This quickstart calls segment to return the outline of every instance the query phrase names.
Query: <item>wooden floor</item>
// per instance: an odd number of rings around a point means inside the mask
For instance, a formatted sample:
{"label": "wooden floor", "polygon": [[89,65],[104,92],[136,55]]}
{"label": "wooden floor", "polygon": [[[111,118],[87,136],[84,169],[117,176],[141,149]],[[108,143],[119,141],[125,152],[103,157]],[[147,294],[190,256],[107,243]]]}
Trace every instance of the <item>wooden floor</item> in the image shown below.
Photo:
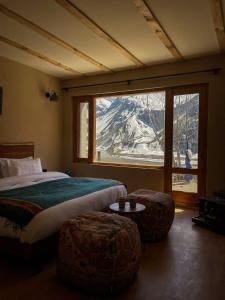
{"label": "wooden floor", "polygon": [[[113,299],[128,299],[171,300],[175,299],[180,300],[221,300],[225,300],[225,236],[220,235],[199,227],[192,225],[191,216],[197,212],[185,210],[186,211],[177,211],[174,223],[167,240],[158,243],[146,245],[142,251],[141,266],[137,279],[127,291]],[[0,257],[0,300],[33,300],[52,299],[56,300],[93,299],[98,299],[78,292],[72,287],[65,285],[59,281],[55,274],[55,261],[51,261],[39,272],[33,272],[27,269],[22,269],[21,266],[10,260]]]}

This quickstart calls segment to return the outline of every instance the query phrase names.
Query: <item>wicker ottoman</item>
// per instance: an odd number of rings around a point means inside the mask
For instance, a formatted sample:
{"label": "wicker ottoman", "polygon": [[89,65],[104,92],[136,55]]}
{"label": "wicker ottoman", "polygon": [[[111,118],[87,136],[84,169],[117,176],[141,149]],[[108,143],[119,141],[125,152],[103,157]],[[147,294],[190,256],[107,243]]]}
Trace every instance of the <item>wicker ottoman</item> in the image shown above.
{"label": "wicker ottoman", "polygon": [[137,226],[134,222],[127,218],[112,214],[108,214],[100,212],[90,212],[77,217],[64,223],[60,233],[58,262],[57,269],[61,278],[90,293],[107,294],[119,292],[131,283],[137,273],[139,266],[141,248],[140,237]]}
{"label": "wicker ottoman", "polygon": [[139,228],[141,236],[142,241],[158,241],[166,237],[169,231],[172,224],[174,218],[175,206],[173,198],[169,195],[164,193],[154,191],[145,189],[140,189],[132,193],[127,196],[128,198],[130,197],[134,198],[136,202],[146,205],[146,209],[144,212],[142,217],[139,221]]}

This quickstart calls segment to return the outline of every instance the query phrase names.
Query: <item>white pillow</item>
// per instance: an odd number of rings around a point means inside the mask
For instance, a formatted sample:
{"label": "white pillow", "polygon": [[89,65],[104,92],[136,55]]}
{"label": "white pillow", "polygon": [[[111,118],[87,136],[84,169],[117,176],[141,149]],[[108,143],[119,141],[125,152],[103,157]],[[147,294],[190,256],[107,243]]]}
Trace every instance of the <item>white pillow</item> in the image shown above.
{"label": "white pillow", "polygon": [[28,175],[42,172],[42,168],[40,158],[36,158],[38,159],[28,160],[23,160],[13,161],[11,162],[11,166],[9,172],[9,176],[15,176],[24,175]]}
{"label": "white pillow", "polygon": [[7,177],[11,176],[9,174],[9,170],[11,166],[11,162],[14,161],[31,160],[33,160],[33,157],[32,156],[28,157],[19,159],[1,158],[0,159],[0,178],[3,177]]}

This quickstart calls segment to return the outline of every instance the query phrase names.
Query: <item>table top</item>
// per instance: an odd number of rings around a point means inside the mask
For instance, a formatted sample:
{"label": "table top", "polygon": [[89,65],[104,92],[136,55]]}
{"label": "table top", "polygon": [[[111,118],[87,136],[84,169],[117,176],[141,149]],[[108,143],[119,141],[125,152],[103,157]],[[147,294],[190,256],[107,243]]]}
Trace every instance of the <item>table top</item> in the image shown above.
{"label": "table top", "polygon": [[136,203],[136,208],[132,208],[131,209],[130,204],[129,202],[125,202],[125,208],[121,208],[119,207],[119,203],[117,202],[115,203],[114,203],[109,206],[110,210],[115,211],[113,212],[126,213],[139,213],[144,211],[146,207],[144,207],[146,206],[139,203]]}
{"label": "table top", "polygon": [[225,205],[225,199],[215,196],[209,196],[205,197],[200,197],[199,199],[201,203],[201,199],[202,200],[215,203],[221,205]]}

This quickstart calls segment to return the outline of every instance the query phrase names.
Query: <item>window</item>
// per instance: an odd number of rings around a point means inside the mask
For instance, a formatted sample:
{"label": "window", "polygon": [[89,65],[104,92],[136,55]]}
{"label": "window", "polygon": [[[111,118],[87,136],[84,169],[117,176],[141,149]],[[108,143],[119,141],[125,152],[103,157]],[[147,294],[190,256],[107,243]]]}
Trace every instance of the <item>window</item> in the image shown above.
{"label": "window", "polygon": [[75,161],[86,162],[92,162],[94,153],[93,146],[93,131],[94,133],[93,122],[94,113],[93,104],[93,98],[89,96],[85,96],[83,97],[79,97],[74,103],[74,134],[76,138],[74,140],[74,151]]}
{"label": "window", "polygon": [[[173,168],[190,169],[198,169],[198,144],[199,122],[199,93],[194,93],[192,94],[184,94],[174,95],[173,102]],[[197,193],[197,186],[198,176],[193,174],[180,174],[172,173],[172,191],[181,191],[188,192]]]}
{"label": "window", "polygon": [[96,98],[96,154],[95,161],[100,162],[122,163],[138,165],[164,166],[164,145],[165,123],[165,91],[161,92],[148,93],[142,94],[124,95],[112,97],[106,97]]}
{"label": "window", "polygon": [[80,130],[79,135],[80,135],[79,152],[79,157],[84,158],[88,158],[88,150],[89,146],[88,142],[89,138],[89,103],[87,102],[82,102],[80,105],[80,113],[79,111],[80,117],[80,122],[79,126]]}
{"label": "window", "polygon": [[175,95],[173,103],[173,167],[186,168],[197,168],[198,164],[198,136],[199,114],[199,94],[197,93],[195,94],[191,94]]}

